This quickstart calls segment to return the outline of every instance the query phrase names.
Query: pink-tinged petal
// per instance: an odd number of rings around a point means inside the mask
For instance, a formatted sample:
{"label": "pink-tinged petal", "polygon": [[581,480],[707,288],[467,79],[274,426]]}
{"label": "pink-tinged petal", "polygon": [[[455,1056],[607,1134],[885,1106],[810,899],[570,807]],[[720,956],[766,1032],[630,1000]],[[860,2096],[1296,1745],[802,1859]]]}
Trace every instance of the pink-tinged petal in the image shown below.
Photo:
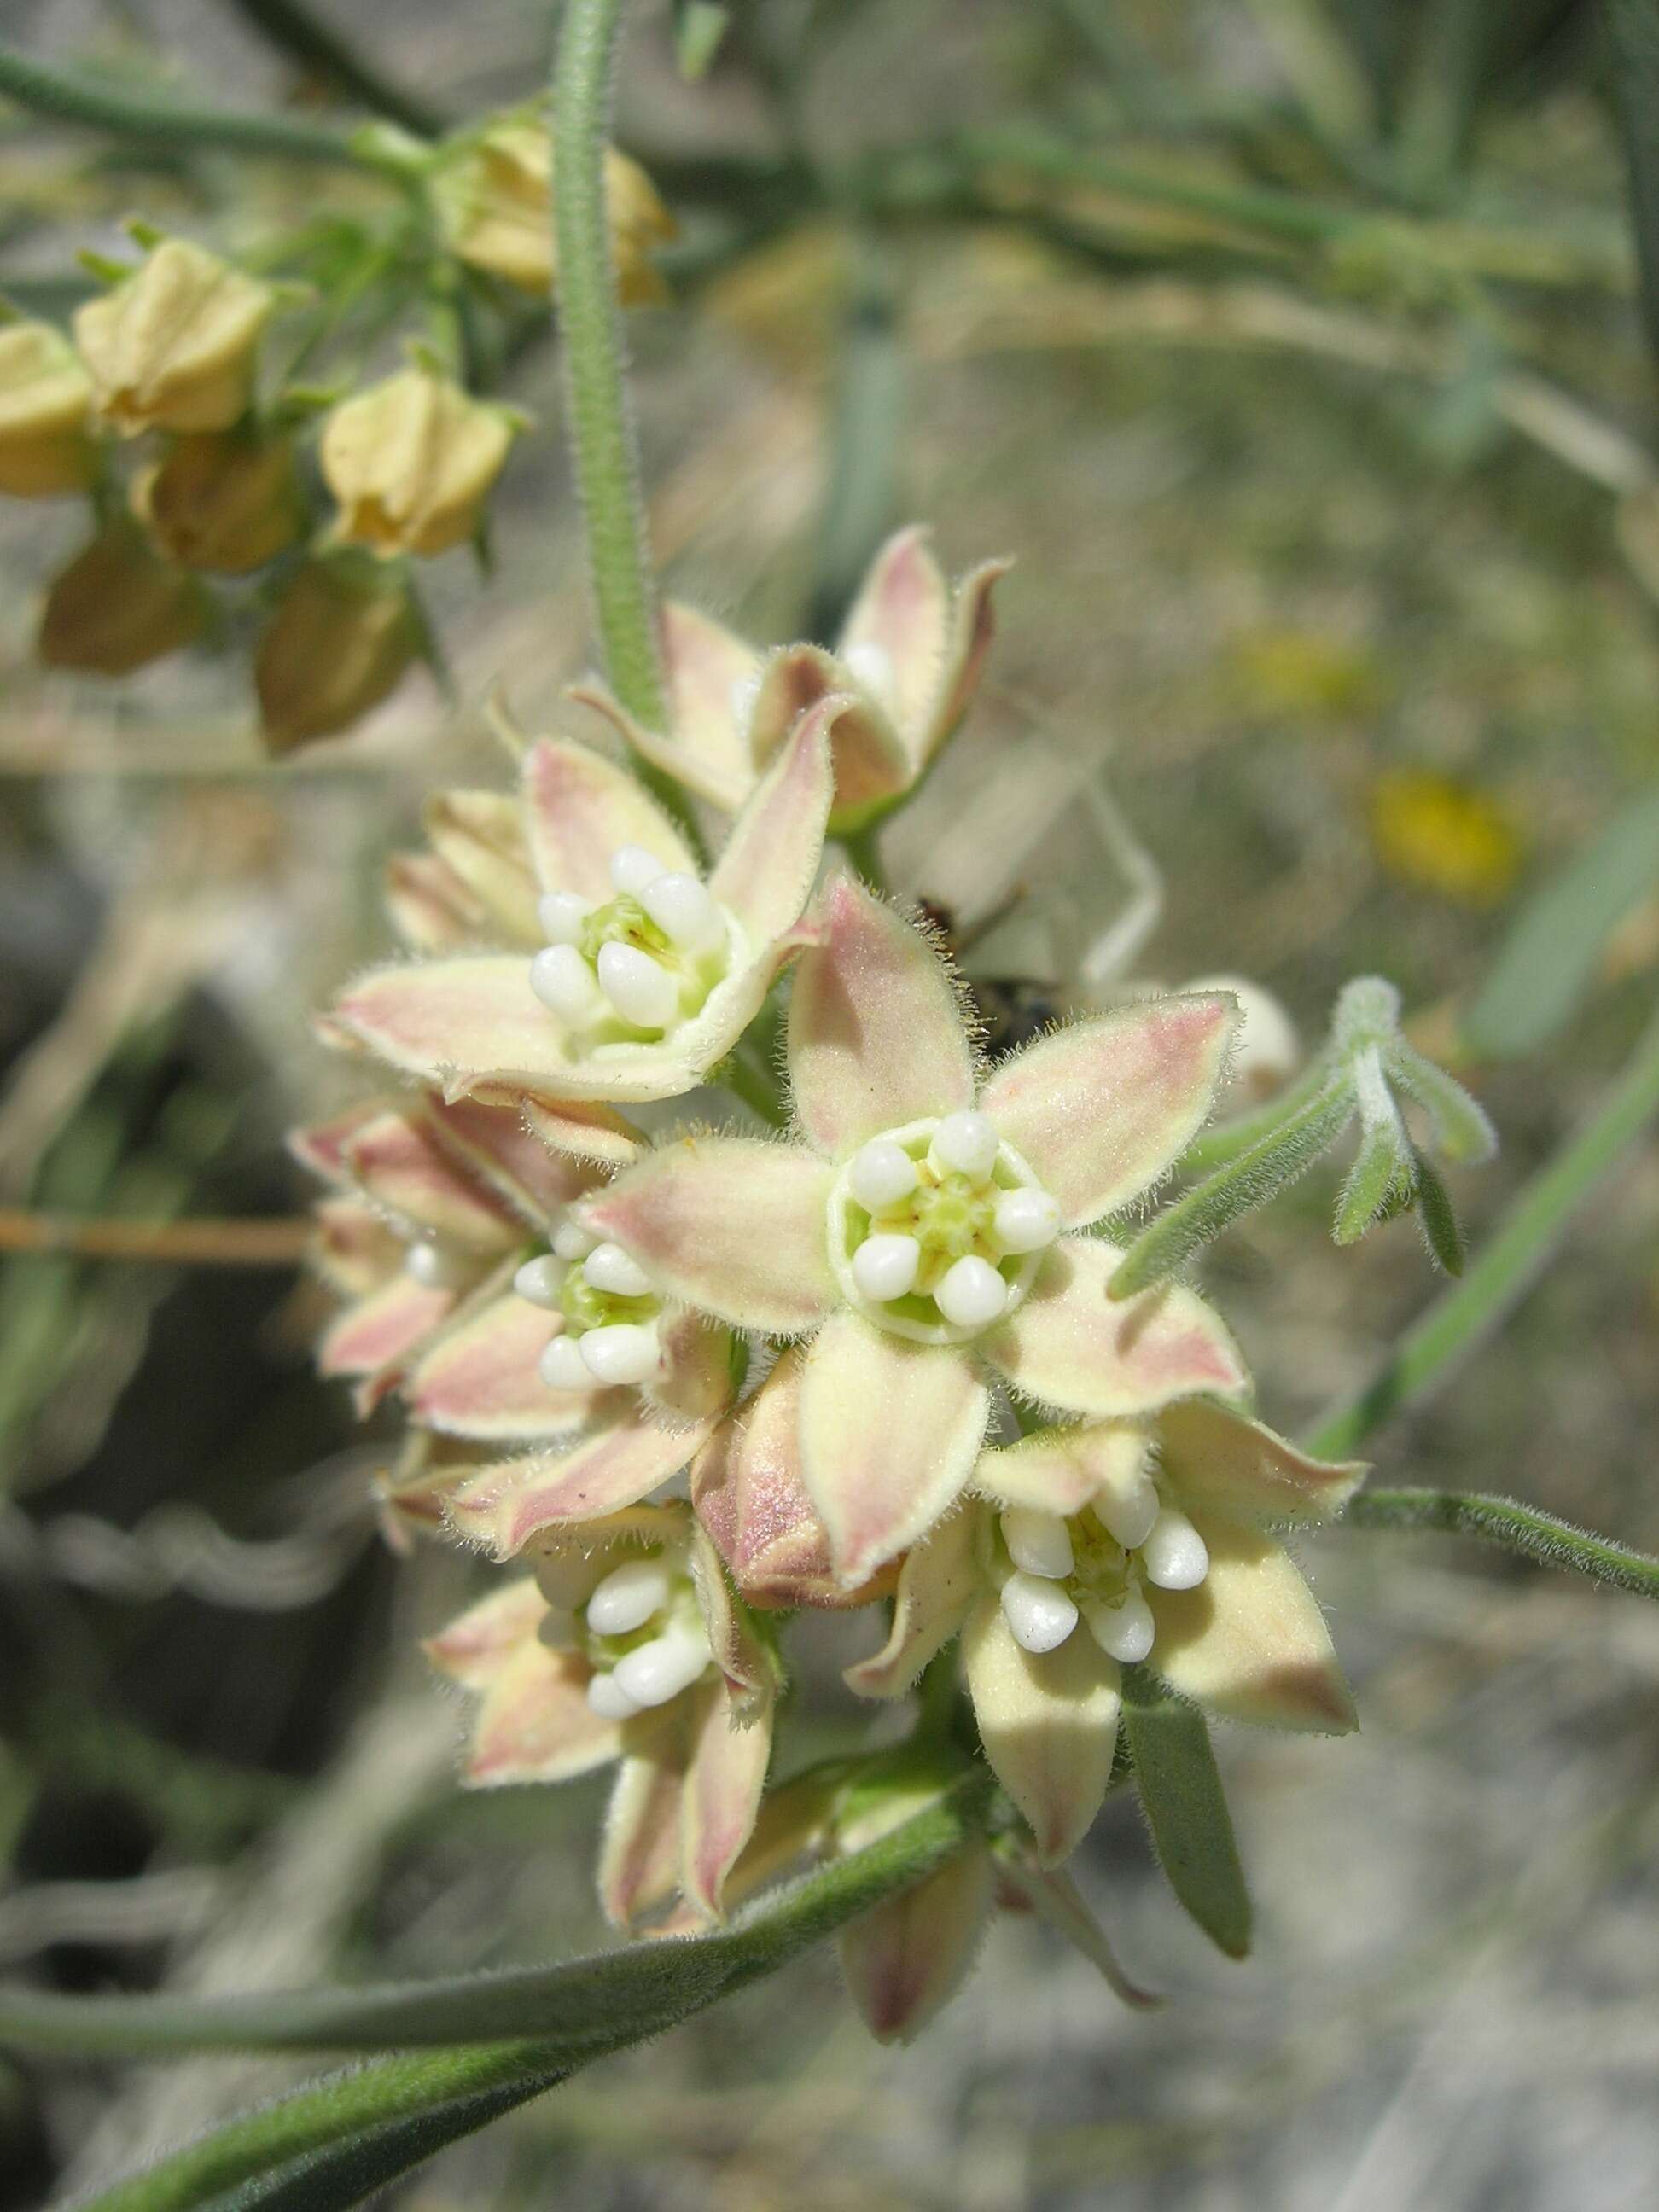
{"label": "pink-tinged petal", "polygon": [[1190,1591],[1146,1590],[1157,1631],[1150,1664],[1176,1689],[1211,1710],[1233,1718],[1290,1729],[1341,1735],[1358,1726],[1357,1716],[1321,1610],[1291,1559],[1273,1539],[1237,1523],[1200,1514],[1194,1518],[1210,1553],[1210,1565],[1204,1583]]}
{"label": "pink-tinged petal", "polygon": [[1000,1067],[986,1085],[981,1103],[1002,1138],[1019,1152],[1060,1206],[1063,1227],[1084,1226],[1121,1207],[1158,1180],[1187,1147],[1210,1109],[1237,1016],[1237,1001],[1218,992],[1153,1000],[1060,1029],[1030,1044]]}
{"label": "pink-tinged petal", "polygon": [[669,1310],[662,1316],[658,1331],[661,1356],[659,1375],[640,1386],[641,1398],[663,1425],[688,1438],[687,1456],[702,1443],[712,1422],[718,1419],[733,1396],[732,1340],[724,1328],[711,1325],[696,1312]]}
{"label": "pink-tinged petal", "polygon": [[797,968],[789,1020],[789,1070],[796,1110],[808,1142],[821,1154],[838,1160],[885,1129],[974,1105],[975,1062],[951,980],[926,938],[848,876],[828,883],[814,911],[824,940],[804,951]]}
{"label": "pink-tinged petal", "polygon": [[970,1475],[983,1440],[989,1408],[988,1395],[959,1348],[925,1346],[896,1337],[844,1309],[830,1316],[807,1352],[801,1389],[799,1431],[801,1477],[825,1527],[838,1578],[854,1587],[927,1534],[953,1504]]}
{"label": "pink-tinged petal", "polygon": [[689,1561],[714,1658],[735,1702],[738,1719],[748,1718],[769,1706],[778,1686],[778,1667],[770,1645],[761,1639],[753,1613],[734,1592],[719,1553],[700,1522],[690,1519]]}
{"label": "pink-tinged petal", "polygon": [[692,1466],[690,1492],[698,1516],[747,1602],[762,1609],[851,1607],[882,1594],[884,1577],[849,1594],[834,1578],[826,1534],[799,1478],[799,1405],[803,1354],[797,1346],[783,1352],[757,1395],[718,1429]]}
{"label": "pink-tinged petal", "polygon": [[1237,1520],[1310,1523],[1328,1519],[1340,1513],[1369,1471],[1364,1462],[1326,1463],[1312,1458],[1261,1424],[1206,1400],[1196,1399],[1167,1408],[1158,1423],[1163,1463],[1173,1492],[1191,1509]]}
{"label": "pink-tinged petal", "polygon": [[770,761],[803,717],[832,695],[842,696],[830,735],[834,794],[830,819],[833,828],[845,831],[887,805],[908,786],[913,771],[906,746],[884,714],[867,698],[858,693],[851,673],[818,647],[799,644],[783,649],[768,660],[756,696],[749,735],[757,763]]}
{"label": "pink-tinged petal", "polygon": [[[631,1931],[638,1919],[673,1898],[680,1885],[682,1805],[686,1777],[687,1732],[678,1714],[647,1731],[629,1731],[630,1749],[622,1760],[607,1808],[599,1865],[599,1894],[608,1922],[624,1932]],[[632,1747],[633,1737],[642,1734],[645,1739],[637,1749]]]}
{"label": "pink-tinged petal", "polygon": [[433,850],[484,909],[490,937],[538,946],[543,940],[537,912],[538,888],[526,841],[523,810],[516,798],[489,791],[450,790],[434,794],[425,809],[425,827]]}
{"label": "pink-tinged petal", "polygon": [[772,1718],[769,1698],[740,1710],[727,1684],[722,1680],[697,1694],[694,1747],[683,1801],[682,1884],[689,1902],[713,1917],[723,1915],[726,1880],[753,1834],[763,1791],[772,1741]]}
{"label": "pink-tinged petal", "polygon": [[404,1247],[371,1206],[356,1198],[322,1199],[313,1210],[316,1232],[313,1255],[318,1269],[330,1286],[343,1297],[359,1298],[378,1290],[392,1276],[401,1273],[405,1256]]}
{"label": "pink-tinged petal", "polygon": [[1081,1626],[1056,1649],[1040,1655],[1027,1652],[1015,1640],[995,1596],[988,1595],[975,1606],[963,1638],[969,1685],[983,1747],[996,1775],[1033,1831],[1038,1864],[1052,1868],[1067,1858],[1088,1831],[1103,1803],[1113,1765],[1121,1702],[1119,1668]]}
{"label": "pink-tinged petal", "polygon": [[617,895],[608,871],[611,856],[623,845],[636,844],[659,860],[665,870],[696,872],[696,861],[675,826],[632,775],[592,749],[567,740],[545,738],[533,745],[525,759],[523,791],[533,859],[543,889],[569,890],[594,904],[606,903]]}
{"label": "pink-tinged petal", "polygon": [[1115,1995],[1132,2009],[1145,2010],[1160,2009],[1165,2000],[1136,1984],[1124,1971],[1106,1934],[1069,1875],[1061,1869],[1039,1869],[1011,1852],[999,1860],[998,1876],[1018,1899],[1037,1914],[1097,1970]]}
{"label": "pink-tinged petal", "polygon": [[910,2041],[959,1990],[975,1963],[991,1910],[994,1891],[992,1856],[984,1843],[975,1841],[921,1882],[880,1905],[843,1929],[838,1940],[840,1961],[849,1993],[872,2035],[883,2044]]}
{"label": "pink-tinged petal", "polygon": [[530,1127],[516,1106],[489,1104],[474,1096],[447,1102],[431,1097],[425,1106],[426,1119],[437,1142],[467,1170],[498,1194],[519,1221],[543,1231],[600,1180],[598,1167],[567,1151],[553,1152]]}
{"label": "pink-tinged petal", "polygon": [[447,863],[428,853],[407,853],[396,855],[386,866],[385,902],[398,936],[413,951],[431,954],[443,953],[477,941],[486,930],[489,917],[483,903]]}
{"label": "pink-tinged petal", "polygon": [[396,1382],[403,1364],[446,1319],[457,1304],[454,1290],[427,1287],[402,1273],[343,1313],[325,1334],[318,1350],[319,1368],[325,1376],[373,1376],[382,1380],[382,1387],[370,1394],[370,1403],[377,1402]]}
{"label": "pink-tinged petal", "polygon": [[474,1723],[464,1778],[470,1787],[487,1787],[517,1783],[556,1783],[573,1778],[617,1757],[623,1747],[617,1723],[600,1720],[591,1710],[586,1694],[592,1669],[574,1653],[555,1651],[535,1641],[514,1653],[487,1691]]}
{"label": "pink-tinged petal", "polygon": [[521,956],[485,955],[386,967],[370,971],[349,987],[334,1010],[334,1018],[346,1031],[395,1066],[431,1082],[446,1084],[456,1073],[520,1079],[528,1085],[557,1088],[570,1060],[563,1030],[530,988],[530,961]]}
{"label": "pink-tinged petal", "polygon": [[526,1126],[541,1144],[556,1152],[613,1170],[633,1164],[645,1146],[641,1136],[618,1113],[602,1102],[520,1094],[520,1106]]}
{"label": "pink-tinged petal", "polygon": [[774,1788],[763,1796],[750,1839],[726,1879],[724,1899],[727,1910],[750,1897],[805,1856],[818,1853],[828,1839],[839,1793],[839,1783],[821,1770],[806,1772]]}
{"label": "pink-tinged petal", "polygon": [[727,813],[738,811],[756,781],[757,769],[749,740],[749,723],[762,662],[760,654],[725,627],[684,605],[668,601],[662,609],[659,629],[664,680],[668,697],[670,735],[654,733],[630,716],[605,686],[592,680],[571,687],[570,696],[603,714],[641,756],[687,788]]}
{"label": "pink-tinged petal", "polygon": [[722,1136],[679,1137],[654,1151],[583,1205],[580,1218],[593,1235],[621,1243],[645,1267],[665,1294],[737,1327],[790,1334],[810,1328],[838,1297],[826,1255],[825,1211],[830,1179],[828,1170],[795,1146]]}
{"label": "pink-tinged petal", "polygon": [[498,1255],[523,1240],[523,1226],[513,1212],[460,1166],[439,1140],[435,1130],[418,1110],[383,1112],[349,1139],[344,1148],[345,1164],[368,1198],[392,1215],[475,1254]]}
{"label": "pink-tinged petal", "polygon": [[585,1604],[599,1582],[626,1558],[657,1547],[671,1548],[678,1556],[687,1538],[690,1520],[690,1509],[683,1500],[671,1500],[657,1504],[642,1504],[627,1507],[597,1522],[553,1527],[545,1532],[536,1550],[536,1582],[555,1615],[569,1613]]}
{"label": "pink-tinged petal", "polygon": [[994,586],[1012,564],[1004,558],[982,562],[958,582],[952,602],[950,639],[939,688],[933,704],[919,767],[926,764],[952,734],[963,716],[976,690],[994,632],[992,596]]}
{"label": "pink-tinged petal", "polygon": [[341,1188],[349,1186],[352,1179],[343,1155],[348,1142],[386,1110],[386,1101],[374,1098],[360,1103],[324,1121],[295,1128],[289,1132],[286,1142],[291,1157],[308,1171]]}
{"label": "pink-tinged petal", "polygon": [[533,1577],[524,1577],[495,1589],[422,1644],[427,1657],[439,1671],[469,1690],[478,1692],[487,1689],[513,1653],[537,1638],[548,1607]]}
{"label": "pink-tinged petal", "polygon": [[902,731],[920,730],[939,690],[945,659],[950,620],[950,591],[921,526],[910,526],[890,538],[875,556],[838,641],[837,657],[848,661]]}
{"label": "pink-tinged petal", "polygon": [[538,1356],[562,1326],[562,1318],[511,1294],[494,1300],[444,1335],[414,1370],[407,1391],[413,1417],[439,1430],[484,1438],[517,1439],[553,1436],[569,1430],[586,1419],[599,1393],[552,1391],[541,1381],[538,1367]]}
{"label": "pink-tinged petal", "polygon": [[1245,1388],[1249,1381],[1237,1347],[1219,1317],[1196,1294],[1179,1285],[1166,1285],[1122,1302],[1109,1299],[1106,1287],[1122,1253],[1099,1238],[1065,1237],[1049,1249],[1029,1296],[1011,1317],[979,1340],[979,1348],[1015,1388],[1032,1398],[1076,1413],[1116,1419],[1151,1413],[1177,1399],[1207,1391],[1231,1396]]}
{"label": "pink-tinged petal", "polygon": [[820,862],[833,785],[830,736],[840,710],[840,702],[830,698],[805,715],[744,805],[708,883],[712,896],[738,920],[755,951],[781,935],[797,921],[808,902]]}
{"label": "pink-tinged petal", "polygon": [[464,1535],[486,1544],[498,1559],[512,1558],[544,1530],[604,1519],[640,1502],[684,1468],[698,1439],[658,1427],[629,1410],[619,1419],[586,1432],[568,1446],[486,1468],[458,1491],[449,1502],[447,1517]]}
{"label": "pink-tinged petal", "polygon": [[1125,1498],[1146,1466],[1154,1437],[1148,1425],[1121,1421],[1040,1429],[1012,1445],[985,1451],[977,1463],[974,1480],[981,1493],[1006,1504],[1027,1507],[1068,1516],[1079,1512],[1098,1497]]}
{"label": "pink-tinged petal", "polygon": [[982,1516],[972,1508],[952,1512],[906,1555],[899,1576],[890,1633],[881,1650],[845,1669],[846,1683],[858,1694],[878,1698],[903,1695],[929,1662],[959,1632],[981,1583],[976,1550]]}

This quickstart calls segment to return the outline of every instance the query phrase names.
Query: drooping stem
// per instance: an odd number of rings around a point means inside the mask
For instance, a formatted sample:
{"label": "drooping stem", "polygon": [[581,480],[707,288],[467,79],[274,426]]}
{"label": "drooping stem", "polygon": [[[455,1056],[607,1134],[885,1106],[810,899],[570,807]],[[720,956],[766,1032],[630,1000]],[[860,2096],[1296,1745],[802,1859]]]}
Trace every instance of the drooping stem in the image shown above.
{"label": "drooping stem", "polygon": [[173,152],[194,148],[358,168],[381,174],[407,188],[410,179],[410,165],[381,134],[343,133],[285,116],[195,107],[127,96],[63,74],[9,48],[0,47],[0,95],[55,122],[94,129],[131,140],[154,143]]}
{"label": "drooping stem", "polygon": [[666,733],[666,712],[657,645],[654,598],[644,532],[635,435],[625,385],[623,342],[608,220],[605,166],[616,57],[624,0],[568,0],[560,38],[554,84],[554,208],[559,305],[567,399],[567,433],[585,514],[591,591],[605,672],[621,704],[647,728]]}
{"label": "drooping stem", "polygon": [[292,1266],[306,1256],[313,1227],[307,1218],[153,1220],[118,1217],[88,1218],[0,1208],[0,1254],[66,1256],[177,1265],[283,1267]]}

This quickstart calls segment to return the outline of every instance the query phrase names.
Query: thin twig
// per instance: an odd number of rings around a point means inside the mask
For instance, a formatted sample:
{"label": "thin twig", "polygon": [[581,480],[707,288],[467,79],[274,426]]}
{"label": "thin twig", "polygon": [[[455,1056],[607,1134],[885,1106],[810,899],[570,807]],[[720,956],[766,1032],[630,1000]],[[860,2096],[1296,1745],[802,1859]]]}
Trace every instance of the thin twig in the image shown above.
{"label": "thin twig", "polygon": [[161,1221],[118,1218],[80,1218],[18,1209],[0,1209],[0,1253],[144,1261],[169,1265],[285,1267],[301,1261],[309,1247],[313,1226],[307,1217],[259,1218],[198,1218]]}

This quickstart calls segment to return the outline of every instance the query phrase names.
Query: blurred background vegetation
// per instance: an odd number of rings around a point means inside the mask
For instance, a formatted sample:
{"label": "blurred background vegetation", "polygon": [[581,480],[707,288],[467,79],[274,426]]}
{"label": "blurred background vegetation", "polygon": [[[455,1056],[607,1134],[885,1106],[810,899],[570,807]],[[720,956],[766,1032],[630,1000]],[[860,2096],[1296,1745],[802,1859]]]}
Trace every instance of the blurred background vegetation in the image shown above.
{"label": "blurred background vegetation", "polygon": [[[987,699],[888,852],[905,887],[948,896],[985,852],[1010,865],[1098,771],[1166,884],[1163,921],[1139,966],[1170,983],[1224,969],[1270,985],[1313,1037],[1343,977],[1385,971],[1499,1123],[1502,1161],[1458,1185],[1474,1242],[1608,1082],[1651,1008],[1659,951],[1659,418],[1632,204],[1659,241],[1659,11],[1636,0],[750,0],[693,82],[675,49],[712,11],[640,7],[617,128],[678,216],[670,303],[631,322],[655,546],[671,588],[767,639],[828,630],[881,532],[925,516],[950,567],[1014,552]],[[1079,1874],[1136,1972],[1180,2000],[1151,2021],[1119,2013],[1079,1960],[1005,1915],[967,1991],[915,2049],[878,2051],[838,1998],[827,1955],[556,2093],[402,2185],[400,2206],[908,2207],[1636,2208],[1656,2170],[1659,1622],[1647,1607],[1432,1539],[1347,1532],[1306,1547],[1365,1719],[1351,1742],[1218,1738],[1261,1914],[1257,1955],[1240,1967],[1207,1953],[1156,1881],[1130,1805],[1113,1801]],[[450,1780],[459,1720],[413,1649],[471,1587],[468,1563],[430,1549],[398,1562],[379,1540],[368,1487],[395,1435],[360,1431],[307,1366],[319,1305],[289,1264],[211,1268],[21,1255],[0,1260],[0,1966],[61,1988],[252,1988],[549,1957],[600,1939],[588,1871],[598,1788],[462,1798]],[[554,717],[586,650],[578,520],[559,444],[554,341],[533,314],[498,363],[499,389],[536,411],[493,507],[493,574],[458,550],[422,574],[450,689],[420,672],[353,735],[268,766],[249,715],[237,638],[110,687],[33,665],[40,588],[84,532],[73,507],[0,503],[0,1208],[143,1219],[299,1215],[281,1133],[343,1095],[307,1011],[388,940],[375,879],[434,783],[498,777],[479,702],[496,678],[531,724]],[[1627,1157],[1501,1338],[1375,1449],[1388,1478],[1501,1492],[1659,1549],[1659,1155]],[[131,93],[350,120],[375,107],[423,126],[532,95],[554,26],[531,0],[362,10],[325,0],[11,0],[9,42]],[[130,213],[247,253],[301,219],[360,220],[381,188],[351,173],[48,126],[0,109],[0,287],[28,312],[64,315]],[[1339,1254],[1324,1234],[1333,1178],[1317,1175],[1217,1249],[1208,1273],[1287,1430],[1361,1382],[1435,1288],[1408,1221]],[[100,2179],[286,2078],[281,2064],[222,2060],[126,2072],[0,2063],[0,2194],[24,2204]],[[836,1632],[813,1629],[795,1749],[839,1741]],[[1121,880],[1060,874],[1083,936],[1112,921]],[[1486,986],[1517,923],[1565,875],[1560,896],[1495,1000]],[[358,43],[368,74],[314,35],[313,12]]]}

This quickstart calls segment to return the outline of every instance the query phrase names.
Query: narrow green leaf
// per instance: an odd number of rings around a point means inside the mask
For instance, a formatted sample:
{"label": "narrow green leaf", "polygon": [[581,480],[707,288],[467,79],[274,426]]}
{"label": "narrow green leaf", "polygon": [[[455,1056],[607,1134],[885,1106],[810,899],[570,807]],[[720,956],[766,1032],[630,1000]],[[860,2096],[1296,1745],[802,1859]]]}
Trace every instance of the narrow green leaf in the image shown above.
{"label": "narrow green leaf", "polygon": [[1272,1199],[1305,1172],[1335,1142],[1356,1110],[1346,1071],[1336,1073],[1325,1087],[1224,1167],[1168,1207],[1131,1246],[1110,1281],[1110,1296],[1121,1299],[1152,1287],[1174,1273],[1192,1256],[1237,1220]]}
{"label": "narrow green leaf", "polygon": [[1361,1491],[1349,1504],[1342,1517],[1349,1524],[1383,1529],[1442,1531],[1477,1538],[1540,1564],[1577,1573],[1626,1591],[1659,1601],[1659,1561],[1608,1540],[1578,1529],[1553,1516],[1499,1497],[1410,1487]]}
{"label": "narrow green leaf", "polygon": [[[1599,956],[1609,935],[1636,902],[1659,884],[1659,787],[1626,807],[1605,830],[1526,903],[1509,932],[1490,974],[1463,1018],[1462,1034],[1471,1051],[1485,1060],[1518,1057],[1536,1049],[1566,1025],[1590,988]],[[1659,251],[1659,140],[1655,137],[1656,249]],[[1656,25],[1656,50],[1659,52],[1659,9],[1646,9]]]}
{"label": "narrow green leaf", "polygon": [[1445,1273],[1456,1279],[1463,1274],[1467,1256],[1467,1246],[1462,1226],[1444,1183],[1431,1163],[1420,1151],[1415,1151],[1413,1160],[1417,1212],[1431,1257]]}
{"label": "narrow green leaf", "polygon": [[709,69],[729,25],[730,8],[716,0],[676,0],[673,19],[674,40],[678,64],[683,78],[690,83],[701,80]]}
{"label": "narrow green leaf", "polygon": [[1379,1126],[1365,1133],[1352,1167],[1340,1194],[1333,1225],[1334,1241],[1340,1247],[1357,1243],[1374,1223],[1389,1212],[1401,1186],[1410,1194],[1411,1163],[1401,1158],[1397,1133],[1389,1127]]}
{"label": "narrow green leaf", "polygon": [[1180,1902],[1203,1931],[1230,1957],[1243,1958],[1250,1948],[1252,1914],[1231,1823],[1203,1717],[1195,1706],[1178,1698],[1143,1667],[1124,1668],[1124,1721],[1142,1803],[1158,1857]]}
{"label": "narrow green leaf", "polygon": [[1448,1161],[1458,1164],[1476,1164],[1491,1158],[1498,1149],[1496,1133],[1486,1112],[1461,1083],[1407,1044],[1402,1037],[1395,1037],[1385,1046],[1382,1058],[1389,1079],[1424,1106],[1429,1116],[1436,1150]]}
{"label": "narrow green leaf", "polygon": [[1655,361],[1659,362],[1659,9],[1653,0],[1604,0],[1602,16],[1613,64],[1607,77],[1624,149],[1640,277],[1643,316]]}

